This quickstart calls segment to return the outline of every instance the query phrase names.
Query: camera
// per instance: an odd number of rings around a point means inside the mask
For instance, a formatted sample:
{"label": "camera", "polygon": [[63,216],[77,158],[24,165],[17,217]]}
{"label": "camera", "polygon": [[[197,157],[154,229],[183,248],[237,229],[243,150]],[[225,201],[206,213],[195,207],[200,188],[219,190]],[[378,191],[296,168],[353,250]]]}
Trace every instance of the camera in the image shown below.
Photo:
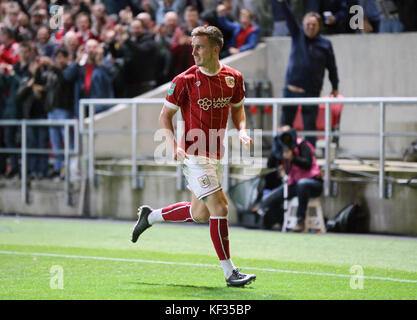
{"label": "camera", "polygon": [[291,129],[286,131],[285,131],[278,134],[274,137],[274,139],[272,147],[272,155],[277,159],[282,159],[283,157],[283,150],[289,149],[293,150],[296,145],[297,139],[297,134],[295,129]]}

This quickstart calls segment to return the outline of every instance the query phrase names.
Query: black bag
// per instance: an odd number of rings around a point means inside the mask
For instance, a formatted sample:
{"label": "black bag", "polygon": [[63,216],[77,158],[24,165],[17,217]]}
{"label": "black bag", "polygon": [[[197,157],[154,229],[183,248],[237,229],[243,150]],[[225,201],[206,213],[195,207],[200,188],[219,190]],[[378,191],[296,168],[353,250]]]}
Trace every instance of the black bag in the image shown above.
{"label": "black bag", "polygon": [[268,173],[239,183],[229,189],[229,195],[236,208],[239,225],[247,228],[266,229],[270,229],[276,222],[281,222],[282,218],[273,212],[269,212],[262,216],[252,209],[261,201],[265,189],[273,189],[281,184],[281,180],[277,175],[277,171],[272,171]]}
{"label": "black bag", "polygon": [[368,217],[362,209],[356,202],[345,207],[332,219],[327,221],[326,228],[328,232],[354,233],[368,233]]}
{"label": "black bag", "polygon": [[263,190],[264,186],[265,180],[263,176],[259,176],[252,179],[241,182],[234,186],[229,189],[229,194],[236,208],[238,217],[238,221],[239,225],[250,228],[260,228],[262,225],[262,217],[255,212],[252,211],[253,206],[257,203],[262,195]]}

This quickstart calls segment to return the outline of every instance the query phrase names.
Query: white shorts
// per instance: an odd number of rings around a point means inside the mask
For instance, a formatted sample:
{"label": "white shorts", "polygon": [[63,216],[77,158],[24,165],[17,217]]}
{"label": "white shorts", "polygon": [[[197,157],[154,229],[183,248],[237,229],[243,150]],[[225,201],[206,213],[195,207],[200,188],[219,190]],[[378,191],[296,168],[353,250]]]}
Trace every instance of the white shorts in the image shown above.
{"label": "white shorts", "polygon": [[188,155],[188,159],[184,159],[183,170],[184,175],[188,183],[188,187],[194,194],[200,200],[212,194],[221,189],[222,173],[222,169],[221,160],[214,159],[201,156]]}

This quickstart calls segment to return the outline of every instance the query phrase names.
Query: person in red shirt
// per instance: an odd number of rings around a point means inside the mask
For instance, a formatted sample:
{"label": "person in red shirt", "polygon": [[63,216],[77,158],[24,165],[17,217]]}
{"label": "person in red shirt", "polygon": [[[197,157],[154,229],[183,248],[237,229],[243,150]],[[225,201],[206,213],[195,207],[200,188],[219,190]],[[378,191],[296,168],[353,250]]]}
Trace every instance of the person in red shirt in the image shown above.
{"label": "person in red shirt", "polygon": [[19,46],[14,37],[14,32],[10,29],[6,27],[5,27],[1,29],[0,34],[0,63],[10,64],[13,65],[19,61],[19,57],[18,48]]}
{"label": "person in red shirt", "polygon": [[90,28],[91,27],[91,23],[90,18],[88,14],[84,12],[81,12],[77,15],[76,20],[76,26],[79,43],[79,45],[81,45],[85,44],[88,40],[93,39],[97,39],[97,36],[95,35],[94,34]]}
{"label": "person in red shirt", "polygon": [[[244,106],[245,92],[243,78],[240,72],[220,63],[219,54],[223,44],[223,35],[217,27],[211,26],[199,26],[192,31],[192,46],[195,65],[174,78],[169,89],[159,120],[161,127],[168,133],[166,138],[173,152],[173,158],[183,163],[183,171],[192,193],[192,201],[173,204],[167,207],[155,210],[148,206],[141,206],[138,211],[138,221],[132,233],[132,242],[136,242],[140,234],[157,222],[167,221],[188,222],[210,222],[210,234],[214,247],[224,271],[227,285],[241,287],[256,279],[256,275],[240,273],[231,260],[230,254],[228,232],[228,202],[225,194],[221,186],[221,169],[222,143],[230,111],[233,124],[239,131],[239,137],[243,145],[249,146],[253,143],[251,139],[246,133],[246,120]],[[179,142],[174,138],[173,117],[179,109],[185,123],[184,138]]]}
{"label": "person in red shirt", "polygon": [[218,22],[221,27],[234,34],[228,50],[230,55],[236,54],[245,51],[250,50],[255,48],[258,43],[259,39],[259,26],[253,22],[253,15],[249,10],[245,9],[240,9],[239,22],[233,22],[229,20],[225,14],[225,8],[222,4],[217,7],[218,13]]}

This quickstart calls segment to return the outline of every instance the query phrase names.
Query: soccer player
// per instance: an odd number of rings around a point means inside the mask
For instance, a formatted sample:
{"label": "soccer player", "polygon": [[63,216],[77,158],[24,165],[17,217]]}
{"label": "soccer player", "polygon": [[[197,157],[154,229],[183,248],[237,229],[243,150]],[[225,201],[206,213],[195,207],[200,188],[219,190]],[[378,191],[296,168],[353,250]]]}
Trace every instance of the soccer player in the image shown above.
{"label": "soccer player", "polygon": [[[225,194],[221,187],[221,177],[222,173],[221,158],[224,151],[222,143],[230,109],[232,122],[239,131],[240,141],[247,147],[251,146],[252,140],[246,133],[246,118],[243,104],[245,92],[243,80],[241,73],[219,62],[219,54],[223,44],[223,35],[217,27],[211,26],[200,26],[192,30],[192,53],[196,64],[174,78],[172,82],[159,118],[160,126],[168,132],[168,142],[172,144],[174,160],[182,162],[184,174],[188,183],[188,187],[192,192],[192,201],[176,203],[166,207],[155,210],[145,204],[138,209],[138,219],[132,234],[132,242],[136,242],[139,236],[147,229],[157,222],[167,221],[180,222],[210,222],[210,234],[214,247],[224,271],[227,286],[241,287],[256,279],[256,275],[240,273],[234,265],[230,256],[228,233],[228,202]],[[185,124],[184,139],[178,142],[174,137],[173,116],[179,109]]]}

